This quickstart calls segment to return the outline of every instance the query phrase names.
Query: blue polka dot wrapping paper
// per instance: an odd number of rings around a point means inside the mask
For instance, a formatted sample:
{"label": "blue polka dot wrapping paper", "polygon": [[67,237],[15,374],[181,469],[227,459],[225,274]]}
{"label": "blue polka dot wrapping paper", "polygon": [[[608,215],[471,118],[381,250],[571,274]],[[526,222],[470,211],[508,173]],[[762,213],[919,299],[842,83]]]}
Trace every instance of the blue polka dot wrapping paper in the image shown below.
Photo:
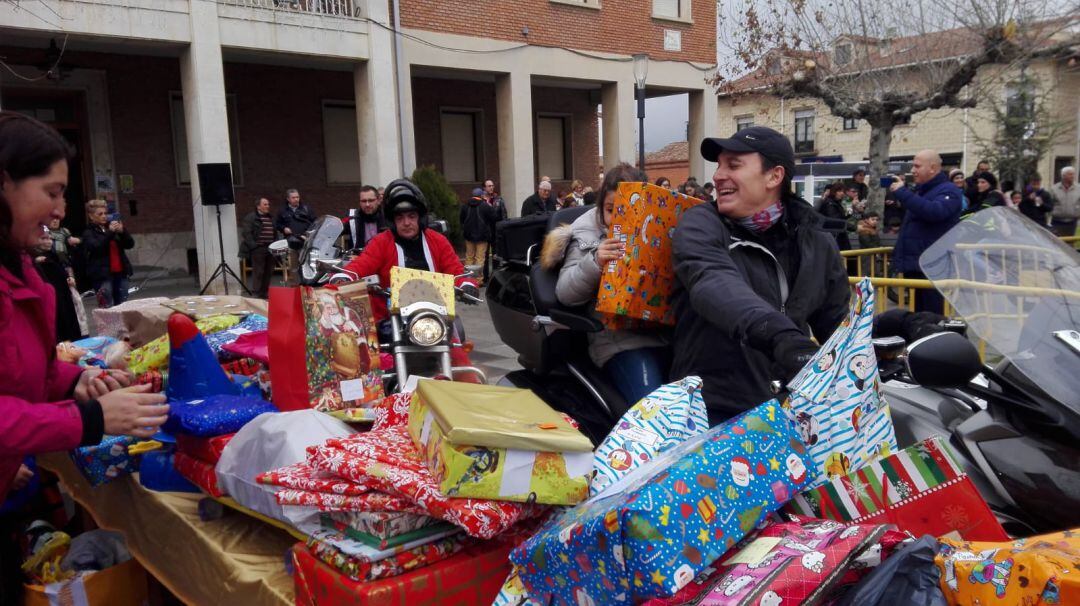
{"label": "blue polka dot wrapping paper", "polygon": [[668,597],[677,592],[756,526],[766,516],[807,486],[811,458],[776,401],[770,401],[685,442],[634,470],[599,495],[557,516],[510,555],[529,594],[536,602],[570,606],[601,604],[628,605],[653,597]]}
{"label": "blue polka dot wrapping paper", "polygon": [[184,434],[201,437],[211,437],[239,431],[246,423],[263,413],[274,413],[278,410],[270,403],[257,398],[229,395],[213,395],[207,397],[183,401],[177,400],[169,401],[170,409],[168,418],[162,429],[171,434]]}

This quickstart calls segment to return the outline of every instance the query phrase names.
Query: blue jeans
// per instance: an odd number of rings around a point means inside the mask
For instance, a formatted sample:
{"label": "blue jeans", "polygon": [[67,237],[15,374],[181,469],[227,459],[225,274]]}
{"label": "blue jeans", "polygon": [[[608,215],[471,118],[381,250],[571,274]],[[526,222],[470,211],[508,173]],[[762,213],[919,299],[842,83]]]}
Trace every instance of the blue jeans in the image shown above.
{"label": "blue jeans", "polygon": [[124,303],[128,297],[128,292],[129,282],[127,277],[120,275],[115,275],[103,281],[98,281],[93,284],[93,289],[96,293],[98,302],[98,307],[103,309]]}
{"label": "blue jeans", "polygon": [[630,350],[618,353],[604,365],[603,370],[626,400],[628,406],[632,406],[640,400],[664,384],[667,365],[666,360],[668,356],[666,349],[657,347]]}

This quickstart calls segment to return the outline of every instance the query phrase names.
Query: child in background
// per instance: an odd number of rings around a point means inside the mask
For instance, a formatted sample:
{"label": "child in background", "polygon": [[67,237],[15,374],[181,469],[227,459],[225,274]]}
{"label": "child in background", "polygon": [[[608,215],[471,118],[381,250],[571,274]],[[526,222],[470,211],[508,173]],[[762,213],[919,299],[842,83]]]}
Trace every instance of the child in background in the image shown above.
{"label": "child in background", "polygon": [[863,214],[863,218],[858,222],[857,229],[859,244],[860,248],[864,249],[869,248],[876,248],[881,246],[881,240],[878,231],[879,216],[877,212],[871,211]]}

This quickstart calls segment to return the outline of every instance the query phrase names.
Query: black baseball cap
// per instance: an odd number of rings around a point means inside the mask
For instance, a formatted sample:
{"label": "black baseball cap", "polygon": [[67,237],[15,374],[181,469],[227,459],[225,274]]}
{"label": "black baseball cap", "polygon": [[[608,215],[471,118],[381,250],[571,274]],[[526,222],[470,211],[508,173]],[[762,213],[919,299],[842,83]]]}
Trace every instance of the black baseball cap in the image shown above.
{"label": "black baseball cap", "polygon": [[760,126],[751,126],[738,131],[729,138],[706,138],[701,142],[700,151],[703,158],[711,162],[715,162],[719,154],[724,150],[739,153],[749,153],[756,152],[785,169],[785,177],[790,180],[794,177],[795,164],[793,148],[788,138],[771,128]]}

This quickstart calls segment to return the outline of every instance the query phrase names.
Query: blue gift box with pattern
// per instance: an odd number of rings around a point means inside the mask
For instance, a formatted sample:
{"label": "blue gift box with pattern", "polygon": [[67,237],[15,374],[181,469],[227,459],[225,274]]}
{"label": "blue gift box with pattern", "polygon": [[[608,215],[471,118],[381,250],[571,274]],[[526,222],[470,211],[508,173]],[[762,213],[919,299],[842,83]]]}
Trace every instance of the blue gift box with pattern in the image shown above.
{"label": "blue gift box with pattern", "polygon": [[772,512],[808,485],[811,461],[806,449],[775,401],[770,401],[687,441],[635,470],[599,495],[557,516],[511,554],[530,596],[542,603],[549,601],[555,605],[630,604],[650,598],[674,595]]}
{"label": "blue gift box with pattern", "polygon": [[139,440],[129,436],[110,436],[106,435],[99,445],[79,447],[70,452],[73,461],[92,486],[98,486],[138,470],[138,458],[128,453],[128,448]]}

